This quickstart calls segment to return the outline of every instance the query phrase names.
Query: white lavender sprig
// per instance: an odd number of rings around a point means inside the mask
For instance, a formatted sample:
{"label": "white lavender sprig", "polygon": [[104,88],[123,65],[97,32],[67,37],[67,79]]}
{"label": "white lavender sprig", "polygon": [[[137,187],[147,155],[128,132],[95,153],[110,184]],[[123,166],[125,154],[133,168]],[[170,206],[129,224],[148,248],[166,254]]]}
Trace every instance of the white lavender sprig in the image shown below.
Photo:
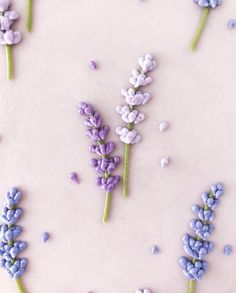
{"label": "white lavender sprig", "polygon": [[150,94],[141,90],[142,88],[146,86],[152,82],[152,78],[146,74],[152,71],[156,68],[156,63],[153,58],[150,54],[146,54],[146,55],[139,58],[138,62],[139,68],[133,70],[129,81],[132,86],[127,89],[122,89],[121,94],[125,99],[126,105],[121,105],[117,106],[116,111],[121,117],[121,118],[126,124],[126,126],[120,126],[116,128],[116,132],[119,136],[121,141],[125,144],[124,157],[123,185],[123,193],[124,197],[128,197],[128,182],[129,164],[129,160],[130,148],[131,144],[138,144],[141,140],[141,136],[135,128],[136,125],[142,122],[145,118],[145,114],[139,111],[138,107],[143,105],[147,103],[150,99]]}
{"label": "white lavender sprig", "polygon": [[18,31],[14,31],[12,28],[13,23],[19,18],[18,12],[10,10],[10,7],[12,3],[12,0],[0,0],[0,45],[6,46],[5,47],[7,62],[7,76],[8,80],[11,80],[13,76],[13,71],[12,50],[12,46],[21,42],[22,38],[22,34]]}

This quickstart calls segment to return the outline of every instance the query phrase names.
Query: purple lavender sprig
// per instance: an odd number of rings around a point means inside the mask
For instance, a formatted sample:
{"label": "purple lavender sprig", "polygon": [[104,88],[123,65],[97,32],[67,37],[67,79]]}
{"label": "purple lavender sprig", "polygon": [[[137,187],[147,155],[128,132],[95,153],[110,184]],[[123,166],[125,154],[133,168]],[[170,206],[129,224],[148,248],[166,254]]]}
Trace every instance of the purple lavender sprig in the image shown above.
{"label": "purple lavender sprig", "polygon": [[10,10],[10,7],[12,3],[12,0],[0,0],[0,45],[5,46],[6,55],[7,61],[7,80],[11,80],[13,76],[13,72],[12,51],[12,46],[21,42],[22,38],[22,34],[18,31],[14,31],[12,28],[13,23],[19,18],[18,12]]}
{"label": "purple lavender sprig", "polygon": [[102,125],[102,120],[100,114],[93,109],[92,105],[83,102],[79,104],[79,114],[86,116],[85,124],[87,128],[86,134],[90,137],[93,143],[89,148],[90,151],[98,156],[98,158],[94,158],[90,161],[90,165],[95,168],[95,169],[99,175],[96,181],[98,186],[99,186],[106,191],[106,199],[103,220],[104,224],[108,220],[109,216],[111,201],[111,195],[112,191],[116,188],[120,180],[120,176],[112,175],[113,172],[117,166],[120,162],[120,157],[116,156],[112,157],[111,154],[115,149],[115,142],[106,142],[107,137],[110,129],[108,125]]}
{"label": "purple lavender sprig", "polygon": [[204,192],[201,196],[204,204],[202,207],[198,205],[193,205],[192,209],[194,213],[198,216],[198,218],[190,221],[190,228],[194,231],[196,235],[192,236],[186,233],[183,237],[184,251],[191,257],[181,257],[179,260],[180,265],[182,268],[184,274],[189,280],[189,293],[194,293],[196,281],[200,280],[206,272],[208,267],[208,263],[204,260],[205,256],[213,250],[214,246],[212,242],[208,241],[209,236],[211,235],[215,228],[212,222],[214,218],[215,214],[214,210],[219,204],[219,199],[224,193],[223,185],[220,182],[211,186],[211,190],[208,192]]}
{"label": "purple lavender sprig", "polygon": [[24,293],[25,291],[21,282],[20,278],[24,273],[26,269],[28,262],[27,258],[18,258],[19,254],[26,249],[27,245],[25,241],[16,240],[17,238],[23,231],[22,227],[16,225],[21,217],[23,213],[23,209],[18,207],[19,202],[20,202],[22,197],[22,193],[16,188],[12,188],[5,194],[5,200],[1,218],[4,224],[0,225],[0,255],[1,257],[0,262],[0,266],[5,269],[12,278],[16,279],[16,283],[20,293]]}
{"label": "purple lavender sprig", "polygon": [[126,123],[126,127],[117,127],[116,132],[119,136],[121,141],[125,143],[124,158],[123,185],[123,196],[126,197],[128,196],[128,184],[129,162],[130,146],[133,144],[138,144],[141,140],[141,136],[135,128],[136,125],[140,123],[145,119],[145,115],[136,108],[143,105],[147,103],[150,99],[150,94],[141,90],[142,88],[146,86],[152,82],[152,78],[147,74],[156,68],[156,63],[153,58],[150,54],[146,54],[146,55],[139,58],[138,63],[138,69],[132,70],[132,75],[129,80],[131,85],[131,87],[127,89],[123,89],[121,93],[125,100],[126,105],[121,105],[117,106],[116,111],[121,117],[122,120]]}
{"label": "purple lavender sprig", "polygon": [[193,0],[197,5],[201,7],[202,11],[202,15],[200,20],[199,25],[196,32],[191,44],[191,49],[194,50],[195,50],[197,46],[202,34],[206,24],[210,11],[210,10],[215,8],[221,4],[222,2],[222,0]]}

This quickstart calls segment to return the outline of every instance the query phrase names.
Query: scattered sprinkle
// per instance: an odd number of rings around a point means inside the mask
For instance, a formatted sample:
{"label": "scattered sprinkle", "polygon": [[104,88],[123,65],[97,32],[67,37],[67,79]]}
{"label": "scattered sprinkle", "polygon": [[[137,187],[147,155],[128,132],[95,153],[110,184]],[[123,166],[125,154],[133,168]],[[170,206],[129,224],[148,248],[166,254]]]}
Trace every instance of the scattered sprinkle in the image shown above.
{"label": "scattered sprinkle", "polygon": [[157,245],[153,245],[151,249],[152,254],[158,254],[160,250],[159,249]]}
{"label": "scattered sprinkle", "polygon": [[151,290],[146,288],[147,289],[137,289],[135,293],[152,293],[152,291]]}
{"label": "scattered sprinkle", "polygon": [[97,64],[94,60],[90,60],[89,63],[89,65],[90,69],[95,70],[97,69]]}
{"label": "scattered sprinkle", "polygon": [[232,246],[231,245],[227,245],[225,246],[223,251],[225,255],[230,256],[232,254],[233,250]]}
{"label": "scattered sprinkle", "polygon": [[162,168],[167,167],[170,163],[170,158],[167,156],[163,156],[165,157],[162,157],[160,161],[160,165]]}
{"label": "scattered sprinkle", "polygon": [[78,174],[74,172],[71,172],[69,176],[71,180],[77,183],[79,183],[79,181]]}
{"label": "scattered sprinkle", "polygon": [[166,131],[169,127],[169,123],[165,121],[161,121],[163,122],[160,122],[159,126],[159,130],[162,132]]}
{"label": "scattered sprinkle", "polygon": [[49,236],[50,237],[48,232],[44,232],[42,235],[43,242],[45,243],[49,240]]}
{"label": "scattered sprinkle", "polygon": [[231,29],[235,29],[236,27],[236,20],[234,19],[230,19],[228,22],[227,26],[229,30],[230,29],[231,31]]}

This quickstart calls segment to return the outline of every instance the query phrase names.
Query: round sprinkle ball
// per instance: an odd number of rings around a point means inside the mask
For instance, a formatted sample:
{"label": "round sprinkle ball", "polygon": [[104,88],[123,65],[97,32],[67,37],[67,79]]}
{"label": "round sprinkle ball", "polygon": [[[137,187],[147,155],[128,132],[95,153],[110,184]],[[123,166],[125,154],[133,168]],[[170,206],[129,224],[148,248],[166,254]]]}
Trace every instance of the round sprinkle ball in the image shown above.
{"label": "round sprinkle ball", "polygon": [[152,293],[152,291],[150,289],[146,288],[144,289],[137,289],[135,293]]}
{"label": "round sprinkle ball", "polygon": [[225,245],[223,251],[226,256],[230,256],[232,254],[233,250],[232,246],[230,245]]}
{"label": "round sprinkle ball", "polygon": [[79,181],[78,174],[74,172],[71,172],[69,176],[71,180],[77,183],[79,183]]}
{"label": "round sprinkle ball", "polygon": [[164,131],[168,130],[169,126],[169,123],[166,121],[162,121],[161,123],[160,121],[159,128],[160,132],[164,132]]}
{"label": "round sprinkle ball", "polygon": [[89,65],[90,69],[95,70],[97,69],[97,64],[94,60],[90,60],[89,63]]}
{"label": "round sprinkle ball", "polygon": [[49,239],[50,236],[48,232],[43,232],[42,237],[43,242],[46,243]]}
{"label": "round sprinkle ball", "polygon": [[160,166],[163,168],[167,167],[170,163],[170,158],[167,156],[165,156],[161,158],[160,162]]}
{"label": "round sprinkle ball", "polygon": [[155,255],[159,253],[160,251],[157,245],[153,245],[151,248],[152,255],[153,253]]}
{"label": "round sprinkle ball", "polygon": [[231,29],[229,30],[234,29],[236,28],[236,19],[230,19],[227,24],[228,29]]}

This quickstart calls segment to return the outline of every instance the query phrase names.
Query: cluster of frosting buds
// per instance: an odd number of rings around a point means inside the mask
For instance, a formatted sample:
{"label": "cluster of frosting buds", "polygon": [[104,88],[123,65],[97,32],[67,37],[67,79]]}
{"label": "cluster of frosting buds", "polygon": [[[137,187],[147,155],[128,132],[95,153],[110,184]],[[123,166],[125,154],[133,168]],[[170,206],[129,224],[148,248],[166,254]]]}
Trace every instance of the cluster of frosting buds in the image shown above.
{"label": "cluster of frosting buds", "polygon": [[86,133],[89,136],[93,143],[89,148],[89,150],[99,156],[99,158],[94,158],[90,161],[90,165],[95,168],[95,169],[99,175],[96,181],[98,186],[105,190],[107,194],[106,199],[106,203],[103,220],[106,221],[108,216],[109,211],[110,199],[110,194],[117,186],[120,180],[120,176],[116,176],[112,175],[112,173],[120,162],[120,157],[116,156],[112,157],[110,155],[115,149],[115,142],[105,142],[109,132],[110,128],[106,125],[102,125],[102,120],[100,114],[93,109],[92,105],[83,102],[79,104],[79,113],[84,116],[86,116],[85,124],[87,128]]}
{"label": "cluster of frosting buds", "polygon": [[197,29],[191,44],[191,49],[194,50],[195,50],[197,46],[202,34],[206,24],[209,15],[210,9],[213,9],[220,5],[222,2],[222,0],[192,0],[196,3],[202,8],[202,15]]}
{"label": "cluster of frosting buds", "polygon": [[219,183],[212,185],[210,192],[205,192],[201,195],[204,204],[202,208],[198,205],[193,205],[192,209],[194,213],[198,216],[198,219],[190,220],[190,228],[195,232],[196,236],[194,238],[188,234],[183,235],[183,243],[185,252],[192,258],[190,259],[186,257],[180,257],[179,262],[183,270],[184,275],[191,280],[200,280],[203,276],[207,270],[208,265],[206,261],[203,261],[203,259],[208,253],[212,251],[214,247],[213,243],[207,240],[214,230],[214,226],[212,222],[214,218],[214,209],[219,205],[219,199],[224,193],[223,185]]}
{"label": "cluster of frosting buds", "polygon": [[12,188],[6,193],[4,207],[2,211],[2,219],[4,224],[0,226],[0,256],[1,254],[0,266],[4,268],[12,278],[17,279],[21,277],[24,273],[28,262],[26,258],[18,258],[19,254],[27,248],[27,243],[23,241],[15,240],[22,232],[22,228],[19,226],[15,226],[21,217],[23,213],[22,209],[18,207],[20,201],[22,196],[21,192],[16,188]]}
{"label": "cluster of frosting buds", "polygon": [[11,3],[12,5],[12,0],[0,0],[0,44],[3,45],[11,45],[19,43],[22,39],[22,35],[19,31],[15,31],[11,29],[13,22],[19,18],[19,14],[15,11],[11,11],[10,8]]}
{"label": "cluster of frosting buds", "polygon": [[142,88],[146,86],[152,82],[152,78],[147,74],[156,68],[156,62],[150,54],[147,54],[139,58],[138,63],[138,68],[133,70],[129,81],[132,86],[127,89],[122,89],[121,94],[124,98],[126,105],[119,105],[116,107],[116,111],[121,117],[122,121],[124,121],[126,125],[124,126],[118,126],[116,129],[116,133],[119,137],[121,141],[125,144],[124,159],[123,186],[123,193],[124,197],[128,197],[128,176],[129,154],[130,145],[139,143],[141,140],[141,136],[135,128],[136,125],[142,122],[145,118],[145,114],[139,111],[138,107],[146,104],[151,98],[149,93],[143,91]]}
{"label": "cluster of frosting buds", "polygon": [[0,45],[5,46],[6,51],[7,67],[7,79],[11,81],[13,74],[12,50],[12,45],[18,44],[22,40],[22,36],[20,32],[18,31],[14,31],[12,28],[13,23],[19,18],[18,12],[10,10],[10,7],[12,3],[12,0],[0,0]]}
{"label": "cluster of frosting buds", "polygon": [[139,68],[132,71],[132,75],[129,81],[132,86],[128,89],[122,89],[121,94],[125,99],[126,105],[120,105],[116,107],[116,112],[120,115],[122,120],[128,125],[125,127],[117,127],[116,132],[120,137],[121,141],[127,144],[133,144],[137,143],[141,140],[141,136],[139,135],[138,131],[132,131],[133,126],[140,123],[145,119],[145,115],[141,112],[136,109],[137,106],[143,105],[147,103],[150,99],[150,94],[142,91],[141,92],[140,88],[146,86],[152,82],[152,78],[146,74],[151,71],[156,67],[156,63],[153,58],[149,53],[144,56],[139,58],[138,62]]}
{"label": "cluster of frosting buds", "polygon": [[194,0],[194,2],[195,2],[201,7],[209,7],[214,8],[221,4],[222,2],[222,0]]}

